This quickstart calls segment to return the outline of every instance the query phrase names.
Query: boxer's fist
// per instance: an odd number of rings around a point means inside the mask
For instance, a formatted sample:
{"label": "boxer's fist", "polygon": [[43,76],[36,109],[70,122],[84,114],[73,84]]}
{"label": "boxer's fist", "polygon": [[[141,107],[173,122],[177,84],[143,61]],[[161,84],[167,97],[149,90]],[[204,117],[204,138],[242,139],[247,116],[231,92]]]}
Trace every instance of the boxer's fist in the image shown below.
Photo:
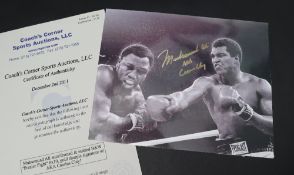
{"label": "boxer's fist", "polygon": [[166,121],[172,116],[166,112],[167,107],[171,106],[170,105],[170,101],[168,97],[167,99],[167,96],[159,95],[153,95],[155,96],[150,96],[147,98],[146,105],[146,109],[148,114],[153,120],[161,122]]}
{"label": "boxer's fist", "polygon": [[237,91],[230,86],[222,86],[220,90],[220,102],[221,102],[223,107],[231,107],[234,112],[235,112],[237,116],[241,117],[243,120],[247,121],[251,119],[253,115],[253,110],[242,98]]}
{"label": "boxer's fist", "polygon": [[139,115],[134,113],[131,113],[127,115],[128,118],[129,116],[132,122],[132,127],[127,131],[134,131],[132,130],[143,131],[144,129],[144,122],[143,117]]}
{"label": "boxer's fist", "polygon": [[222,107],[227,108],[232,107],[232,110],[236,112],[241,110],[245,104],[244,100],[241,97],[237,91],[230,86],[222,86],[219,93],[219,99]]}

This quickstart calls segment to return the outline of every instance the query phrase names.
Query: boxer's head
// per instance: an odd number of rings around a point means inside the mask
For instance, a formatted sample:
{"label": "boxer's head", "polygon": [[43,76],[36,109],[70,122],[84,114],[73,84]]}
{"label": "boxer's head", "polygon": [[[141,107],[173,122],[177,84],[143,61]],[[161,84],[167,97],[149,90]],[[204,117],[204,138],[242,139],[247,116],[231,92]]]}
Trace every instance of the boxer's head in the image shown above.
{"label": "boxer's head", "polygon": [[212,62],[216,72],[218,73],[222,73],[231,72],[237,69],[238,71],[240,68],[240,64],[242,60],[242,50],[239,44],[235,41],[229,38],[220,38],[213,41],[212,45],[211,54]]}
{"label": "boxer's head", "polygon": [[118,78],[121,82],[123,87],[128,89],[136,87],[139,84],[144,81],[151,68],[153,64],[154,58],[154,56],[150,49],[144,45],[140,44],[132,44],[123,49],[119,57],[118,63],[116,65],[116,69],[118,74]]}

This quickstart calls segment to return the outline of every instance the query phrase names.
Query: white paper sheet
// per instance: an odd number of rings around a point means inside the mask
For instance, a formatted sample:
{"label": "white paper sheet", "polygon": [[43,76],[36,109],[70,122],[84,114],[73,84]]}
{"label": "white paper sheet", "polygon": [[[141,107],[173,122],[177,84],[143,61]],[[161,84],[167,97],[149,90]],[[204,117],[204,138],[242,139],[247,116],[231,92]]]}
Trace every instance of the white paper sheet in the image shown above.
{"label": "white paper sheet", "polygon": [[77,174],[81,175],[120,174],[130,174],[139,175],[141,172],[135,146],[100,142],[88,140],[88,136],[96,76],[105,12],[101,10],[45,23],[0,34],[0,70],[1,74],[0,81],[1,112],[0,133],[1,137],[0,160],[0,174],[26,175],[45,174]]}

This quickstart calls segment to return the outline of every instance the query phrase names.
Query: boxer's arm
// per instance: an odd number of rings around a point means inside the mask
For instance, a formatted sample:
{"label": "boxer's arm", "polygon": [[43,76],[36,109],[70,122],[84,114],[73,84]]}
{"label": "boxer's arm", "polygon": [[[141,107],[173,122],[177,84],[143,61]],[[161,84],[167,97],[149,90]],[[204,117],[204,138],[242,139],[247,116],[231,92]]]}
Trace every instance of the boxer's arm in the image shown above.
{"label": "boxer's arm", "polygon": [[253,112],[253,116],[252,117],[248,122],[264,133],[268,135],[273,135],[273,127],[272,108],[272,97],[271,86],[266,80],[260,79],[258,83],[259,85],[258,92],[257,92],[260,97],[260,114]]}
{"label": "boxer's arm", "polygon": [[144,97],[141,91],[137,91],[139,92],[136,92],[135,99],[136,100],[135,103],[136,101],[135,106],[135,110],[134,110],[136,114],[143,116],[146,112],[146,102]]}
{"label": "boxer's arm", "polygon": [[157,126],[157,122],[151,119],[151,118],[148,114],[146,108],[146,101],[144,96],[143,95],[141,90],[137,92],[136,97],[136,103],[135,114],[137,114],[142,117],[144,124],[144,129],[143,127],[142,131],[147,132],[154,130]]}
{"label": "boxer's arm", "polygon": [[129,129],[132,125],[132,121],[131,121],[130,117],[122,117],[110,112],[111,104],[111,100],[107,93],[108,90],[113,88],[112,86],[113,76],[111,70],[107,69],[107,67],[98,69],[96,82],[96,86],[94,98],[93,110],[91,119],[90,130],[94,135],[100,134],[104,135],[108,135],[110,136],[115,133],[118,132]]}
{"label": "boxer's arm", "polygon": [[197,79],[196,79],[193,84],[189,87],[182,91],[180,91],[170,94],[170,101],[171,105],[165,110],[170,114],[174,114],[172,113],[178,112],[183,110],[189,106],[194,103],[198,100],[202,98],[202,97],[207,91],[211,86],[213,83],[213,79],[210,77],[201,77]]}

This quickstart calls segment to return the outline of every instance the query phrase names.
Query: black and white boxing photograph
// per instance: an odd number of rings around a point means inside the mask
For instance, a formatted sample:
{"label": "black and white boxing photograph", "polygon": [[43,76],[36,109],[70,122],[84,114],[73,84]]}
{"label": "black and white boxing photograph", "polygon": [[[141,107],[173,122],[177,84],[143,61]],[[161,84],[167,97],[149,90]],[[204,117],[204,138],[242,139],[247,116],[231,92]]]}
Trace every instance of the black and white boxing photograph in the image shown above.
{"label": "black and white boxing photograph", "polygon": [[269,61],[268,23],[203,17],[146,12],[107,9],[96,80],[93,107],[89,132],[89,140],[105,141],[180,150],[204,152],[220,154],[269,158],[274,158],[271,76]]}

